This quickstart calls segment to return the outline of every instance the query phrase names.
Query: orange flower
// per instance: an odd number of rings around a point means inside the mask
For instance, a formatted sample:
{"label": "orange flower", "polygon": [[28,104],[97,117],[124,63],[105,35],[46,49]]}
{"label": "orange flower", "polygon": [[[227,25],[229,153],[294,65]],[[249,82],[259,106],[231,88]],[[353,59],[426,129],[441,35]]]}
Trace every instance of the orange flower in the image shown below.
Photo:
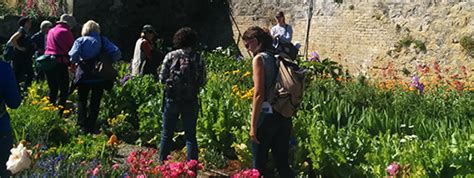
{"label": "orange flower", "polygon": [[112,134],[107,143],[109,145],[116,145],[118,143],[118,139],[116,135],[114,134]]}

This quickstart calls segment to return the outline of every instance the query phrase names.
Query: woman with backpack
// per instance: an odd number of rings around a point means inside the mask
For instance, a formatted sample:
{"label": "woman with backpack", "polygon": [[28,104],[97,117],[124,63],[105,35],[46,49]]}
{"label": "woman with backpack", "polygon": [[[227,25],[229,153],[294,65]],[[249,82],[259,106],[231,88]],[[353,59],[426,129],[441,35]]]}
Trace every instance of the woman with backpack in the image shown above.
{"label": "woman with backpack", "polygon": [[114,81],[109,81],[95,74],[95,65],[102,59],[99,59],[101,53],[105,53],[114,61],[121,59],[121,52],[118,47],[106,38],[100,35],[100,25],[94,21],[90,20],[84,24],[81,33],[82,37],[75,40],[72,48],[69,52],[71,62],[76,64],[78,67],[75,74],[74,83],[78,90],[78,124],[81,128],[81,129],[87,133],[96,133],[95,126],[99,111],[100,102],[105,88],[107,87],[112,88],[108,85]]}
{"label": "woman with backpack", "polygon": [[160,161],[165,161],[171,150],[171,145],[178,118],[181,116],[185,132],[187,151],[187,160],[198,160],[198,148],[196,136],[196,127],[199,109],[198,94],[200,90],[205,84],[206,75],[204,62],[201,58],[200,54],[194,48],[197,42],[197,33],[189,27],[178,29],[173,38],[173,43],[176,50],[172,51],[165,56],[160,75],[160,82],[165,85],[165,90],[163,112],[163,128],[160,146]]}
{"label": "woman with backpack", "polygon": [[294,177],[293,173],[289,165],[288,159],[289,151],[289,142],[292,125],[291,119],[283,116],[274,110],[268,101],[269,94],[276,79],[278,70],[276,60],[274,56],[275,50],[272,44],[273,40],[271,35],[260,27],[254,26],[245,31],[242,38],[246,47],[254,56],[252,61],[254,89],[252,104],[250,138],[252,142],[253,162],[254,167],[265,177],[272,176],[272,172],[266,169],[268,158],[268,153],[271,148],[273,157],[276,162],[276,166],[280,177]]}
{"label": "woman with backpack", "polygon": [[14,51],[12,60],[14,73],[18,83],[24,82],[23,86],[19,85],[22,92],[26,92],[28,87],[30,86],[32,81],[34,77],[33,63],[32,58],[32,44],[30,40],[29,33],[32,24],[32,20],[28,17],[23,16],[19,19],[18,23],[20,27],[17,32],[13,34],[8,43],[14,47]]}
{"label": "woman with backpack", "polygon": [[134,54],[131,65],[132,69],[132,75],[135,76],[142,75],[151,74],[156,76],[159,65],[161,65],[164,55],[159,49],[158,50],[154,41],[157,36],[155,29],[150,25],[144,25],[139,39],[137,41],[135,47]]}

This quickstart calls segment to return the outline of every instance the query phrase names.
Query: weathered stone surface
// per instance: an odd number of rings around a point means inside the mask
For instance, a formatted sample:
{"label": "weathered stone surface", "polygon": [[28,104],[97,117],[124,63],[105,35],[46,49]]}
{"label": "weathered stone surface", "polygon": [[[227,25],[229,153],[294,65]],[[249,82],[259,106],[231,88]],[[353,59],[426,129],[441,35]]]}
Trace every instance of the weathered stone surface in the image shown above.
{"label": "weathered stone surface", "polygon": [[[470,70],[474,70],[472,57],[467,54],[458,42],[462,36],[474,34],[474,2],[466,1],[441,1],[429,0],[419,1],[415,0],[411,1],[392,0],[378,1],[366,1],[348,0],[339,5],[333,1],[315,0],[309,42],[309,52],[317,51],[322,58],[329,57],[348,67],[353,74],[362,73],[377,74],[377,68],[387,66],[389,62],[393,64],[396,70],[401,71],[404,67],[414,72],[418,64],[428,65],[438,60],[441,65],[451,66],[456,69],[464,65]],[[293,0],[285,2],[293,5],[287,6],[277,0],[261,1],[240,0],[230,3],[237,20],[237,25],[242,32],[248,27],[254,25],[270,28],[274,24],[273,15],[276,10],[283,10],[286,14],[288,23],[294,26],[294,41],[304,42],[307,16],[305,12],[307,8],[303,1]],[[409,35],[414,40],[422,41],[426,47],[426,53],[413,45],[399,52],[394,50],[400,40]],[[234,38],[238,34],[234,25]],[[241,49],[245,49],[240,42]]]}

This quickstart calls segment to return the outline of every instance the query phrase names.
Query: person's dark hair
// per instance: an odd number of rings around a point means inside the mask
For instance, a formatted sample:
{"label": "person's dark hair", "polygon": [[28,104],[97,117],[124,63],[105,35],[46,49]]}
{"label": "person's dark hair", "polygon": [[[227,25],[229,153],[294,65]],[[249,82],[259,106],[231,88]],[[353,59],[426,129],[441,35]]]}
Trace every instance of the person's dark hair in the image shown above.
{"label": "person's dark hair", "polygon": [[30,19],[30,18],[26,16],[22,16],[18,21],[18,25],[20,26],[24,26]]}
{"label": "person's dark hair", "polygon": [[192,29],[188,27],[184,27],[180,29],[174,34],[173,41],[173,43],[174,47],[178,49],[180,48],[193,47],[196,45],[197,41],[197,32],[196,32]]}
{"label": "person's dark hair", "polygon": [[269,30],[268,29],[264,29],[257,26],[251,26],[253,27],[249,27],[244,33],[242,37],[243,40],[246,41],[256,38],[259,44],[261,45],[257,52],[261,52],[266,50],[271,51],[273,51],[273,45],[272,47],[273,40],[272,36],[269,34]]}

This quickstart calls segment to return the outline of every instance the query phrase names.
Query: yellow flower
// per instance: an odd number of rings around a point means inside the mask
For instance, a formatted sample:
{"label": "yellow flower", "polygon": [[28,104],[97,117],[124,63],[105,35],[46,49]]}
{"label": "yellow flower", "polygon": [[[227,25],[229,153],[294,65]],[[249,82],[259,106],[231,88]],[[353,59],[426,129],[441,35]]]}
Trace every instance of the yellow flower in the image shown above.
{"label": "yellow flower", "polygon": [[245,74],[241,77],[244,78],[250,76],[252,74],[249,72],[248,72],[244,73]]}
{"label": "yellow flower", "polygon": [[63,114],[67,114],[65,115],[72,113],[70,112],[72,111],[67,109],[63,111]]}
{"label": "yellow flower", "polygon": [[48,104],[49,102],[49,98],[50,97],[47,96],[43,97],[40,101],[43,103]]}
{"label": "yellow flower", "polygon": [[231,73],[235,75],[240,73],[240,70],[235,70],[231,72]]}
{"label": "yellow flower", "polygon": [[39,102],[37,100],[33,100],[32,103],[32,105],[37,105]]}
{"label": "yellow flower", "polygon": [[233,85],[232,88],[232,92],[234,93],[238,92],[238,86],[237,85]]}

